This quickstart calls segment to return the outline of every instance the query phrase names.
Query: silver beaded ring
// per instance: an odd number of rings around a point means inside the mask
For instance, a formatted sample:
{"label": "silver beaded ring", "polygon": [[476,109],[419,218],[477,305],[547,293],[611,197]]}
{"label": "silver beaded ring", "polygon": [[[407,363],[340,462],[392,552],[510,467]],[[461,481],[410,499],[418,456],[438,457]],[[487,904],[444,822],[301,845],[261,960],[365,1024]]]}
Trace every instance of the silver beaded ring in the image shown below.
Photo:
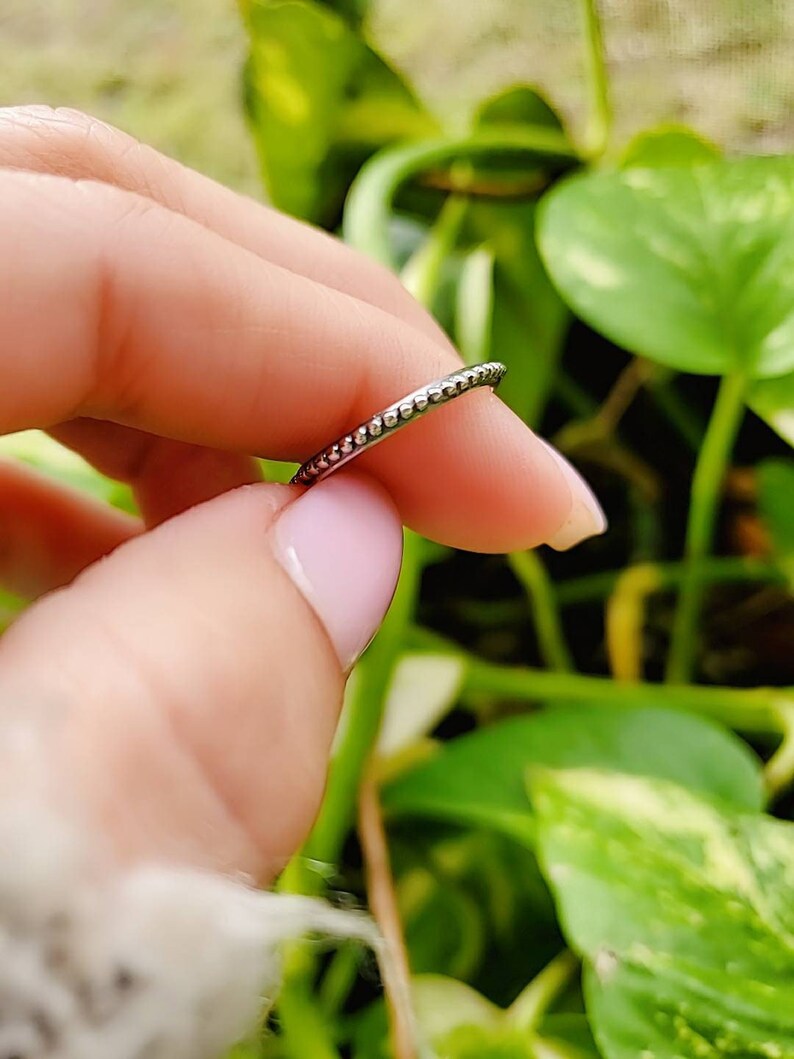
{"label": "silver beaded ring", "polygon": [[344,435],[306,461],[293,476],[290,483],[309,487],[334,473],[357,456],[389,437],[413,421],[469,391],[482,387],[496,388],[507,371],[506,366],[499,362],[487,362],[458,370],[410,393],[384,410],[372,416],[352,431]]}

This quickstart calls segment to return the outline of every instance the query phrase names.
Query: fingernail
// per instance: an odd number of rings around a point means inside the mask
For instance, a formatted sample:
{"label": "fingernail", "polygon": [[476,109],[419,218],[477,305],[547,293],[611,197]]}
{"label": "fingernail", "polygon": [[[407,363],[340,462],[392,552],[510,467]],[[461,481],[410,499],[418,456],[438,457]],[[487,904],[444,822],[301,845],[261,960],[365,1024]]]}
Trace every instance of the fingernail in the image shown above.
{"label": "fingernail", "polygon": [[349,669],[367,646],[380,625],[391,601],[397,583],[402,555],[402,528],[395,506],[384,489],[369,479],[345,473],[314,486],[284,509],[274,525],[273,536],[276,557],[312,607],[325,628],[344,670]]}
{"label": "fingernail", "polygon": [[568,484],[571,492],[572,503],[568,516],[563,524],[548,541],[549,546],[558,551],[564,551],[589,538],[604,533],[607,527],[607,519],[596,497],[584,479],[565,457],[550,444],[544,441],[544,445],[556,461]]}

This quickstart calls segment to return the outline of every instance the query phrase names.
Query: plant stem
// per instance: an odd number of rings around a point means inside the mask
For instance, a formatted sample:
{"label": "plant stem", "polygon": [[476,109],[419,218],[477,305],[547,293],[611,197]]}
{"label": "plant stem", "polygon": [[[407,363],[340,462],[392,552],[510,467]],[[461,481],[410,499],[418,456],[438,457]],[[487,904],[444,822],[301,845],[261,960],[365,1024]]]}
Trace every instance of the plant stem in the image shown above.
{"label": "plant stem", "polygon": [[666,677],[671,683],[682,683],[690,679],[696,654],[698,626],[703,588],[700,566],[711,547],[719,501],[727,465],[742,418],[747,383],[744,376],[737,372],[723,377],[694,471],[684,552],[685,570],[675,614]]}
{"label": "plant stem", "polygon": [[568,984],[579,966],[579,961],[571,951],[563,950],[531,981],[515,1000],[507,1011],[507,1018],[526,1034],[534,1032],[549,1008]]}
{"label": "plant stem", "polygon": [[[289,987],[282,990],[279,1000],[279,1013],[284,1031],[283,1038],[286,1053],[294,1059],[341,1059],[340,1053],[332,1042],[325,1017],[310,991],[311,974],[299,974],[296,967],[290,967],[289,972]],[[299,950],[295,949],[289,956],[293,956]]]}
{"label": "plant stem", "polygon": [[[794,688],[753,688],[749,689],[650,683],[620,683],[608,678],[577,674],[560,674],[532,668],[503,666],[469,658],[463,684],[463,694],[480,696],[487,695],[523,701],[552,703],[557,700],[597,705],[607,702],[615,705],[632,706],[645,705],[684,710],[712,717],[740,731],[779,735],[783,729],[781,709],[794,704]],[[434,637],[434,647],[438,650],[438,638]]]}
{"label": "plant stem", "polygon": [[616,582],[614,591],[607,602],[605,618],[607,652],[612,673],[616,680],[627,681],[638,681],[642,676],[644,615],[647,596],[659,589],[658,575],[654,564],[639,564],[626,569]]}
{"label": "plant stem", "polygon": [[406,532],[401,576],[391,607],[376,638],[359,664],[358,683],[353,697],[348,705],[337,750],[332,760],[326,792],[321,811],[304,851],[308,858],[330,863],[338,861],[344,839],[354,819],[358,790],[370,754],[379,730],[387,693],[399,655],[406,629],[412,616],[419,585],[421,540],[411,532]]}
{"label": "plant stem", "polygon": [[361,962],[360,953],[353,944],[348,944],[341,947],[334,955],[327,970],[325,971],[319,991],[319,999],[322,1007],[328,1016],[341,1010],[346,1001],[356,980]]}
{"label": "plant stem", "polygon": [[509,565],[526,592],[532,611],[542,658],[548,667],[558,672],[570,672],[575,668],[563,631],[553,585],[545,567],[536,552],[515,552],[508,556]]}
{"label": "plant stem", "polygon": [[764,780],[769,802],[773,801],[788,789],[794,778],[794,708],[783,708],[781,712],[783,723],[783,737],[775,752],[768,761],[764,769]]}
{"label": "plant stem", "polygon": [[[703,584],[754,582],[766,582],[787,585],[787,577],[775,561],[753,557],[729,556],[725,557],[705,557],[700,564],[700,576]],[[559,604],[567,606],[597,601],[609,595],[625,571],[617,570],[600,572],[561,582],[555,587]],[[644,569],[657,580],[657,592],[667,591],[680,585],[685,576],[686,566],[681,562],[660,562],[635,565],[634,570]]]}
{"label": "plant stem", "polygon": [[593,418],[605,435],[614,434],[624,416],[639,393],[652,377],[655,366],[639,357],[634,357],[620,373]]}
{"label": "plant stem", "polygon": [[450,194],[443,205],[426,241],[404,268],[402,275],[404,285],[415,298],[432,312],[441,281],[441,275],[444,263],[453,250],[462,226],[469,203],[465,197]]}
{"label": "plant stem", "polygon": [[610,101],[603,35],[597,0],[581,0],[581,8],[583,20],[589,84],[590,110],[586,138],[587,153],[595,159],[603,154],[608,144],[612,125],[612,110]]}
{"label": "plant stem", "polygon": [[794,687],[771,687],[739,688],[647,683],[619,683],[609,678],[572,673],[568,674],[554,673],[535,668],[500,665],[472,657],[438,633],[413,626],[408,637],[409,646],[417,650],[446,651],[460,658],[464,668],[462,695],[471,697],[489,696],[533,703],[562,701],[598,705],[605,703],[629,707],[641,705],[683,710],[708,716],[740,731],[779,736],[786,731],[785,713],[794,709]]}
{"label": "plant stem", "polygon": [[362,167],[349,192],[344,219],[344,234],[346,242],[393,268],[393,257],[389,237],[389,220],[394,196],[401,186],[416,175],[434,166],[482,156],[495,151],[521,154],[544,155],[559,159],[576,159],[576,153],[562,133],[538,125],[512,130],[482,129],[472,136],[456,139],[435,139],[400,146],[380,152]]}
{"label": "plant stem", "polygon": [[359,804],[359,833],[366,869],[368,902],[388,949],[389,959],[384,965],[386,1002],[389,1015],[391,1041],[394,1059],[417,1059],[417,1045],[411,1005],[411,975],[391,868],[387,841],[376,781],[370,774],[362,783]]}

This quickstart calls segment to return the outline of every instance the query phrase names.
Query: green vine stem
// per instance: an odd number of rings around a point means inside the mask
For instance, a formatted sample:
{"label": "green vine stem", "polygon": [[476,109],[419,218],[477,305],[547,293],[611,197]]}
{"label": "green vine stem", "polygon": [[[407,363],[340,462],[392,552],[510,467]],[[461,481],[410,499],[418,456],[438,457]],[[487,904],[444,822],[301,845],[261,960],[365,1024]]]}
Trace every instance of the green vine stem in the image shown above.
{"label": "green vine stem", "polygon": [[[730,556],[726,557],[706,557],[700,564],[700,577],[703,584],[718,584],[752,582],[772,583],[786,585],[788,581],[786,574],[775,561],[754,557]],[[555,587],[560,605],[570,606],[599,601],[611,593],[625,571],[619,570],[600,572],[561,582]],[[636,564],[632,570],[646,569],[648,578],[655,580],[657,592],[668,591],[682,585],[687,566],[681,561]]]}
{"label": "green vine stem", "polygon": [[279,1015],[284,1031],[283,1041],[287,1055],[295,1059],[342,1059],[334,1043],[327,1019],[311,992],[313,957],[309,953],[311,963],[306,973],[301,974],[296,964],[301,952],[296,945],[291,945],[288,954],[288,964],[285,968],[285,985],[279,996]]}
{"label": "green vine stem", "polygon": [[412,295],[432,312],[441,281],[443,266],[454,248],[465,218],[468,202],[464,196],[450,195],[445,202],[431,231],[427,240],[409,261],[402,272],[403,283]]}
{"label": "green vine stem", "polygon": [[355,692],[348,705],[330,769],[326,793],[318,819],[304,850],[304,856],[322,863],[335,864],[338,860],[344,840],[354,820],[358,792],[365,768],[379,731],[387,693],[401,650],[407,628],[413,615],[421,570],[421,538],[407,530],[400,580],[390,609],[377,636],[359,665],[358,679]]}
{"label": "green vine stem", "polygon": [[414,177],[435,167],[486,156],[493,152],[517,154],[543,155],[557,159],[576,159],[578,155],[562,133],[552,128],[529,126],[510,130],[484,129],[469,137],[457,139],[435,139],[399,146],[379,153],[364,166],[351,186],[345,211],[343,230],[346,242],[385,264],[393,267],[393,256],[389,238],[389,222],[393,200],[400,187]]}
{"label": "green vine stem", "polygon": [[644,616],[646,598],[659,588],[658,576],[653,564],[639,564],[628,568],[617,580],[614,591],[608,600],[605,613],[605,628],[607,651],[612,673],[617,681],[637,681],[642,677]]}
{"label": "green vine stem", "polygon": [[472,658],[451,641],[433,631],[413,626],[407,639],[407,646],[418,651],[448,652],[459,658],[463,669],[462,695],[468,699],[488,697],[533,703],[577,702],[596,706],[607,702],[620,706],[644,705],[683,710],[711,717],[739,731],[778,737],[785,732],[784,712],[794,708],[794,687],[770,687],[736,688],[648,683],[621,683],[605,677],[571,673],[556,673],[536,668],[503,665]]}
{"label": "green vine stem", "polygon": [[587,153],[594,158],[600,157],[607,148],[612,126],[612,112],[606,67],[604,41],[600,15],[598,7],[598,0],[580,0],[583,21],[589,86],[590,108],[586,138]]}
{"label": "green vine stem", "polygon": [[548,667],[558,672],[571,672],[574,668],[573,661],[563,630],[553,585],[543,562],[535,552],[515,552],[508,556],[509,565],[526,592],[532,611],[542,658]]}
{"label": "green vine stem", "polygon": [[781,741],[775,752],[766,763],[764,770],[764,778],[768,801],[774,801],[789,788],[794,780],[794,706],[781,709],[783,736]]}
{"label": "green vine stem", "polygon": [[781,709],[794,704],[794,688],[754,688],[750,689],[664,684],[616,682],[608,678],[573,674],[559,674],[531,668],[502,666],[478,660],[469,662],[464,679],[463,690],[470,695],[491,695],[506,699],[536,702],[575,701],[585,704],[599,705],[606,702],[627,706],[647,705],[679,709],[712,717],[740,731],[778,736],[783,730]]}
{"label": "green vine stem", "polygon": [[684,552],[685,570],[675,614],[666,677],[670,683],[682,683],[690,680],[696,655],[703,586],[701,566],[712,544],[719,499],[728,461],[742,420],[747,383],[743,374],[735,371],[722,379],[714,407],[696,464],[693,478]]}
{"label": "green vine stem", "polygon": [[530,982],[514,1001],[507,1011],[507,1018],[521,1030],[529,1034],[533,1033],[550,1007],[570,982],[579,967],[579,961],[571,951],[563,950]]}

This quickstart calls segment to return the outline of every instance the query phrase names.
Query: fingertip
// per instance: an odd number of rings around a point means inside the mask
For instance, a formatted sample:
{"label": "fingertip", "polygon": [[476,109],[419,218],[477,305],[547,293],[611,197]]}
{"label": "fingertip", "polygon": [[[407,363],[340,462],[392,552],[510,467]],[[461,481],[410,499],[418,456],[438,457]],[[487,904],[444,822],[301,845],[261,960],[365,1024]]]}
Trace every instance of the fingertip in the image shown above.
{"label": "fingertip", "polygon": [[533,433],[519,417],[494,394],[481,391],[464,397],[422,420],[361,459],[384,482],[395,499],[406,524],[423,535],[458,549],[497,554],[526,549],[545,543],[561,549],[604,529],[603,513],[582,478],[553,447]]}

